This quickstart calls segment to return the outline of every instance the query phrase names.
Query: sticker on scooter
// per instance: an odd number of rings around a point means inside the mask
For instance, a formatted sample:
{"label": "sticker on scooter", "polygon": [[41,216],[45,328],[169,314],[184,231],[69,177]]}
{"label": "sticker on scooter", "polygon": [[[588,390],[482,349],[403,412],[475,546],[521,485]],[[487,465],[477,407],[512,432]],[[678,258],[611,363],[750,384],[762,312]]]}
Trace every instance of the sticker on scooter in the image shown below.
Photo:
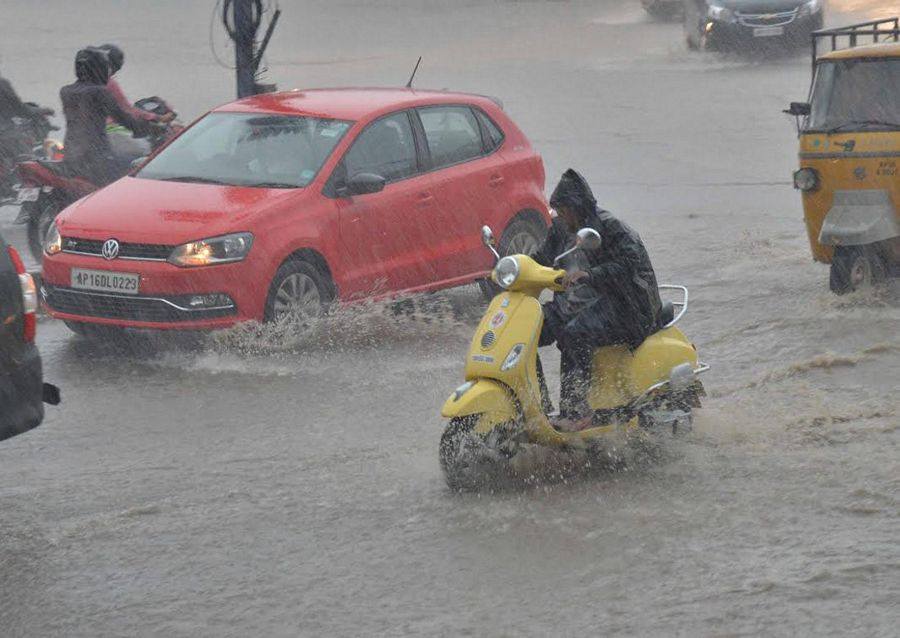
{"label": "sticker on scooter", "polygon": [[495,329],[501,326],[505,322],[507,315],[503,310],[499,311],[491,318],[490,323],[491,328]]}
{"label": "sticker on scooter", "polygon": [[487,363],[493,363],[495,359],[491,356],[485,355],[473,355],[472,358],[473,361]]}

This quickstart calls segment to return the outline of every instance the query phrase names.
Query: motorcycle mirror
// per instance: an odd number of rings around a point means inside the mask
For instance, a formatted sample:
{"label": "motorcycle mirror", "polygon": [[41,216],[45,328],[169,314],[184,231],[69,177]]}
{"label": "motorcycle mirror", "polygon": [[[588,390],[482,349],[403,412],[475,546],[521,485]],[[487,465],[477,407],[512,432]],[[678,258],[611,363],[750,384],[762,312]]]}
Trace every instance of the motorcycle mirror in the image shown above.
{"label": "motorcycle mirror", "polygon": [[496,243],[493,233],[490,227],[484,224],[481,231],[482,242],[493,254],[499,262],[500,256],[495,247]]}
{"label": "motorcycle mirror", "polygon": [[495,246],[496,242],[492,231],[490,227],[486,225],[484,225],[481,230],[482,243],[487,247],[491,247]]}
{"label": "motorcycle mirror", "polygon": [[579,249],[587,251],[594,251],[599,249],[602,243],[602,239],[599,233],[595,230],[591,228],[582,228],[577,233],[576,245]]}

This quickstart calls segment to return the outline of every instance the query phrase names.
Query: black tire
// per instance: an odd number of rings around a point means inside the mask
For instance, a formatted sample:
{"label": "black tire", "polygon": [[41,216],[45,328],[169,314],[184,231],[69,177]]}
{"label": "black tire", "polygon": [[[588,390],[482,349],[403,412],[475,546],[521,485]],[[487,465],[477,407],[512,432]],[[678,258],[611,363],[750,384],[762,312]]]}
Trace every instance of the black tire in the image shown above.
{"label": "black tire", "polygon": [[44,240],[51,224],[64,207],[56,197],[41,195],[37,201],[23,204],[23,208],[28,207],[27,211],[28,215],[27,230],[29,249],[34,259],[39,265],[42,261]]}
{"label": "black tire", "polygon": [[841,295],[857,290],[870,288],[885,280],[887,276],[887,268],[883,258],[873,246],[850,246],[835,248],[830,271],[829,285],[832,292]]}
{"label": "black tire", "polygon": [[[528,252],[532,253],[537,250],[543,242],[547,232],[547,228],[531,219],[521,216],[516,216],[502,233],[497,249],[501,257],[518,252],[528,245],[533,245],[533,248],[527,248]],[[479,285],[485,298],[489,301],[500,292],[501,288],[489,279],[479,280]],[[531,244],[527,244],[530,237]]]}
{"label": "black tire", "polygon": [[123,328],[112,326],[71,321],[66,320],[64,323],[68,329],[80,337],[93,342],[120,343],[127,339],[127,334]]}
{"label": "black tire", "polygon": [[439,460],[447,485],[454,491],[474,490],[478,488],[480,484],[477,462],[467,462],[464,447],[471,444],[474,436],[472,432],[477,419],[471,415],[466,417],[452,418],[441,437],[439,447]]}
{"label": "black tire", "polygon": [[692,51],[696,51],[700,49],[701,45],[699,37],[699,26],[697,21],[687,7],[687,3],[685,3],[682,13],[683,17],[682,21],[685,41],[688,49]]}
{"label": "black tire", "polygon": [[[287,319],[292,312],[301,321],[315,319],[325,314],[333,300],[334,288],[328,277],[311,263],[307,261],[295,259],[286,262],[281,265],[272,280],[266,302],[264,316],[265,323]],[[296,304],[293,310],[287,309],[284,304],[290,305],[289,297],[300,295],[305,302]],[[297,295],[292,295],[290,281],[295,281],[299,285],[308,285],[313,288],[305,289],[293,288]],[[283,289],[287,297],[280,293]],[[316,291],[314,296],[312,290]]]}

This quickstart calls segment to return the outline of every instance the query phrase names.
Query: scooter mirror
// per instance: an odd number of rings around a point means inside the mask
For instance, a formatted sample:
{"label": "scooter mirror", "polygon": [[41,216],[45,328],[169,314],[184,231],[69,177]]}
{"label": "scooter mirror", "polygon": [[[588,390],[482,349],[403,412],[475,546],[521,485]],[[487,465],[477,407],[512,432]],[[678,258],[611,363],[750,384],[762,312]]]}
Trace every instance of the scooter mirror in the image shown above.
{"label": "scooter mirror", "polygon": [[496,242],[492,231],[489,226],[484,225],[481,230],[482,243],[487,247],[491,247],[495,246]]}
{"label": "scooter mirror", "polygon": [[602,241],[600,234],[595,230],[591,228],[582,228],[577,233],[576,247],[586,251],[593,251],[597,250],[601,247]]}

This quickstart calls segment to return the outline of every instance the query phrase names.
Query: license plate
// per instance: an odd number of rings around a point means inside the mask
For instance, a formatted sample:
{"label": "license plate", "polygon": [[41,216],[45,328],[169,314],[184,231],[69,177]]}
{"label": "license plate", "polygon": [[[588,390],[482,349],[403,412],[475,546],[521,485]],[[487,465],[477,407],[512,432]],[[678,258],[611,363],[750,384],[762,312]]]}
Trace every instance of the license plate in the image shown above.
{"label": "license plate", "polygon": [[37,201],[40,194],[40,188],[20,188],[18,192],[16,204],[20,205],[24,203]]}
{"label": "license plate", "polygon": [[119,272],[102,271],[73,268],[71,272],[71,284],[73,288],[133,295],[139,294],[139,275]]}
{"label": "license plate", "polygon": [[773,26],[769,27],[764,27],[754,28],[753,33],[754,37],[767,37],[780,36],[784,34],[784,28],[780,26]]}

